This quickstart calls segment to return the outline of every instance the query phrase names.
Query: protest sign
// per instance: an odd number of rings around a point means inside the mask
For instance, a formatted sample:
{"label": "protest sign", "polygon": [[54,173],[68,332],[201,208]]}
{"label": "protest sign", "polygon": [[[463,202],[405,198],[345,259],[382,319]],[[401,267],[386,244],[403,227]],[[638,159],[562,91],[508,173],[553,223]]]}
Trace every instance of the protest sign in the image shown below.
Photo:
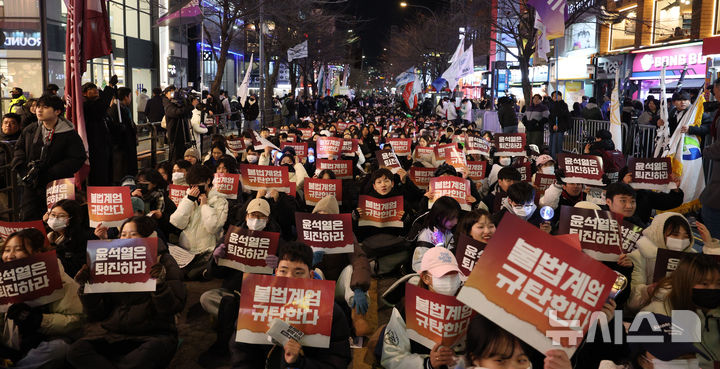
{"label": "protest sign", "polygon": [[434,200],[443,196],[451,197],[457,200],[463,210],[471,211],[471,205],[468,201],[468,197],[470,197],[470,184],[469,180],[453,176],[442,176],[440,177],[435,177],[430,180],[429,189],[428,191],[434,194],[434,199],[427,204],[430,209],[434,203]]}
{"label": "protest sign", "polygon": [[310,128],[298,128],[302,135],[302,140],[309,140],[311,139],[313,134],[313,130]]}
{"label": "protest sign", "polygon": [[279,233],[274,232],[254,231],[231,225],[228,230],[225,236],[224,242],[227,248],[226,256],[218,260],[218,265],[228,267],[248,273],[273,274],[273,268],[266,266],[266,259],[268,255],[275,255],[277,251],[279,239]]}
{"label": "protest sign", "polygon": [[583,252],[597,260],[604,261],[617,261],[622,253],[622,235],[620,227],[622,217],[609,211],[586,209],[567,206],[562,206],[560,212],[558,234],[578,234],[582,246]]}
{"label": "protest sign", "polygon": [[56,180],[49,183],[46,188],[46,202],[48,210],[52,208],[54,204],[61,200],[66,199],[75,200],[75,191],[74,178],[65,178]]}
{"label": "protest sign", "polygon": [[254,136],[253,141],[253,145],[255,150],[258,151],[263,151],[266,147],[270,147],[271,149],[280,150],[280,149],[271,142],[265,138],[259,135],[257,131],[253,131]]}
{"label": "protest sign", "polygon": [[635,189],[642,189],[663,191],[667,191],[677,187],[672,181],[670,176],[672,168],[670,158],[666,157],[664,158],[631,158],[628,164],[628,167],[632,176],[632,182],[629,184]]}
{"label": "protest sign", "polygon": [[472,155],[482,155],[488,157],[490,156],[491,143],[487,141],[481,137],[472,136],[468,135],[466,138],[466,146],[465,146],[467,154]]}
{"label": "protest sign", "polygon": [[432,147],[422,147],[418,146],[415,150],[415,159],[419,161],[422,161],[433,164],[435,160],[435,149]]}
{"label": "protest sign", "polygon": [[348,128],[349,123],[348,122],[340,121],[335,124],[337,131],[341,132]]}
{"label": "protest sign", "polygon": [[[0,241],[5,241],[9,235],[13,233],[24,229],[33,228],[39,230],[44,236],[46,235],[45,226],[41,220],[35,220],[37,221],[15,222],[10,222],[0,221]],[[49,244],[49,241],[45,243]]]}
{"label": "protest sign", "polygon": [[57,253],[53,250],[48,252],[32,254],[27,257],[6,262],[0,263],[0,312],[6,312],[10,305],[23,302],[32,307],[41,306],[58,300],[64,297]]}
{"label": "protest sign", "polygon": [[621,225],[622,241],[622,247],[623,253],[629,253],[633,251],[637,248],[637,242],[642,235],[643,228],[627,221],[623,220]]}
{"label": "protest sign", "polygon": [[335,174],[336,178],[341,179],[352,179],[353,175],[352,160],[336,160],[318,159],[316,162],[316,170],[318,173],[323,170],[331,170]]}
{"label": "protest sign", "polygon": [[487,166],[487,161],[468,161],[467,164],[468,172],[468,176],[471,180],[477,184],[479,184],[481,180],[485,179],[485,174]]}
{"label": "protest sign", "polygon": [[243,189],[249,191],[258,191],[264,189],[269,191],[274,189],[280,192],[290,192],[290,185],[288,168],[284,166],[266,166],[250,164],[240,164],[240,170]]}
{"label": "protest sign", "polygon": [[408,156],[412,154],[412,139],[408,138],[390,138],[385,141],[391,145],[392,149],[396,155],[401,156]]}
{"label": "protest sign", "polygon": [[477,260],[482,254],[486,244],[480,242],[465,234],[461,234],[457,242],[457,247],[455,251],[456,260],[458,261],[458,265],[461,271],[465,276],[469,276],[473,269]]}
{"label": "protest sign", "polygon": [[334,197],[338,202],[338,204],[342,204],[342,180],[338,179],[328,179],[306,178],[304,182],[304,196],[306,204],[312,206],[316,205],[320,200],[329,195]]}
{"label": "protest sign", "polygon": [[325,348],[329,347],[333,318],[335,282],[324,280],[297,278],[290,278],[253,274],[249,273],[244,275],[242,286],[239,312],[237,322],[236,342],[267,345],[269,325],[276,319],[281,319],[299,330],[304,334],[299,343],[303,346]]}
{"label": "protest sign", "polygon": [[180,202],[186,195],[187,191],[191,186],[170,184],[168,187],[168,193],[169,197],[176,207],[178,206]]}
{"label": "protest sign", "polygon": [[534,186],[539,196],[542,196],[546,190],[556,182],[556,176],[554,175],[537,172],[534,178]]}
{"label": "protest sign", "polygon": [[268,131],[270,136],[275,136],[277,132],[277,128],[275,127],[267,127]]}
{"label": "protest sign", "polygon": [[558,154],[558,158],[559,166],[564,172],[565,177],[561,180],[566,183],[578,183],[599,186],[604,186],[602,179],[603,175],[602,162],[601,157],[590,155],[564,154]]}
{"label": "protest sign", "polygon": [[414,166],[410,168],[409,174],[410,178],[414,184],[418,187],[422,189],[427,189],[429,185],[431,179],[433,178],[435,169],[433,168],[416,167]]}
{"label": "protest sign", "polygon": [[237,199],[237,195],[239,191],[240,183],[240,174],[222,173],[215,173],[213,181],[213,188],[220,193],[224,195],[229,199]]}
{"label": "protest sign", "polygon": [[378,163],[379,168],[386,168],[390,170],[393,174],[397,173],[400,168],[401,170],[401,165],[397,157],[394,152],[390,149],[385,149],[376,151],[376,156]]}
{"label": "protest sign", "polygon": [[526,142],[526,138],[524,133],[508,133],[506,134],[496,134],[494,137],[494,145],[496,149],[494,156],[525,156],[526,152],[525,148]]}
{"label": "protest sign", "polygon": [[113,227],[120,227],[124,221],[134,215],[131,201],[130,188],[126,186],[104,187],[99,187],[87,186],[87,193],[90,227],[94,228],[101,223],[108,228]]}
{"label": "protest sign", "polygon": [[341,150],[341,155],[345,155],[352,156],[356,155],[359,143],[359,139],[353,139],[349,140],[343,140],[343,142]]}
{"label": "protest sign", "polygon": [[156,280],[150,277],[150,268],[158,262],[157,249],[159,239],[152,237],[150,238],[137,238],[106,240],[90,240],[87,244],[88,263],[90,268],[90,280],[84,287],[84,293],[131,292],[147,292],[156,290]]}
{"label": "protest sign", "polygon": [[230,151],[235,152],[235,153],[240,152],[246,149],[245,147],[244,140],[242,137],[238,137],[232,139],[228,138],[226,141],[227,143],[227,147]]}
{"label": "protest sign", "polygon": [[306,142],[285,142],[281,144],[281,149],[285,149],[286,147],[290,147],[294,149],[296,155],[300,158],[302,158],[307,157],[308,149],[308,143]]}
{"label": "protest sign", "polygon": [[321,214],[299,213],[295,213],[297,231],[298,237],[298,241],[303,242],[312,247],[314,251],[323,251],[327,254],[349,253],[354,251],[354,237],[351,218],[351,214]]}
{"label": "protest sign", "polygon": [[584,334],[587,330],[591,314],[601,310],[617,277],[614,271],[597,261],[517,217],[506,217],[501,220],[494,236],[489,242],[459,294],[458,299],[539,351],[544,352],[553,349],[563,349],[570,357],[581,342]]}
{"label": "protest sign", "polygon": [[316,154],[317,158],[322,159],[336,158],[340,155],[343,142],[343,138],[331,137],[318,137],[316,144]]}
{"label": "protest sign", "polygon": [[[656,261],[654,266],[653,283],[657,282],[663,278],[670,275],[674,271],[677,269],[678,265],[682,258],[694,255],[698,255],[693,253],[666,249],[662,248],[658,248],[657,251]],[[703,254],[702,257],[712,258],[716,263],[720,263],[720,255]]]}
{"label": "protest sign", "polygon": [[436,156],[438,161],[443,161],[457,169],[459,171],[463,172],[466,170],[467,164],[466,158],[462,150],[457,147],[459,146],[455,143],[441,145],[436,147]]}
{"label": "protest sign", "polygon": [[429,349],[433,349],[438,344],[447,347],[452,347],[465,338],[470,321],[474,313],[470,307],[459,301],[453,296],[449,296],[436,293],[409,283],[405,287],[405,311],[407,334],[410,339],[421,344]]}
{"label": "protest sign", "polygon": [[366,195],[359,195],[358,206],[362,211],[358,223],[359,226],[370,226],[382,228],[385,227],[403,227],[402,217],[404,212],[403,203],[403,196],[397,196],[381,199]]}
{"label": "protest sign", "polygon": [[513,162],[512,166],[517,169],[521,176],[521,181],[530,182],[532,181],[531,164],[530,160],[526,157],[520,157]]}

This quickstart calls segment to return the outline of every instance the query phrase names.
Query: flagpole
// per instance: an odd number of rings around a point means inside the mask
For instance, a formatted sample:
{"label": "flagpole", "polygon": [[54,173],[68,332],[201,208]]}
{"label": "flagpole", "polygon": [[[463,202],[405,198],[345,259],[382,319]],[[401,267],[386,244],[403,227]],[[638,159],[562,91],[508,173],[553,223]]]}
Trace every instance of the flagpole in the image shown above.
{"label": "flagpole", "polygon": [[204,79],[204,50],[205,46],[204,37],[204,16],[201,22],[201,47],[200,68],[200,82],[199,91],[202,95],[202,93],[204,89],[203,85]]}
{"label": "flagpole", "polygon": [[556,38],[552,41],[554,41],[555,57],[555,72],[556,82],[555,91],[559,91],[559,71],[558,42],[557,42],[559,38]]}
{"label": "flagpole", "polygon": [[264,15],[264,0],[259,0],[259,35],[258,33],[259,41],[260,65],[259,96],[259,101],[260,117],[261,127],[265,127],[265,91],[264,93],[265,87],[265,75],[264,77],[265,69],[265,62],[264,39],[263,31]]}

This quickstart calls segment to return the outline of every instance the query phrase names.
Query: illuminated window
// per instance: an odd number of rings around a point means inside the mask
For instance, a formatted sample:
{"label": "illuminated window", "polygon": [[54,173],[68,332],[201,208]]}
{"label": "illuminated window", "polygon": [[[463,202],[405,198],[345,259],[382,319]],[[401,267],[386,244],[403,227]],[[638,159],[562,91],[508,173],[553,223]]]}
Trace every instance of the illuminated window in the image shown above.
{"label": "illuminated window", "polygon": [[610,45],[611,50],[633,46],[635,42],[635,34],[637,18],[637,12],[636,14],[637,7],[635,6],[630,9],[620,12],[620,16],[616,23],[611,24]]}
{"label": "illuminated window", "polygon": [[690,31],[692,20],[692,0],[657,0],[654,9],[653,30],[653,43],[658,43],[684,39],[690,37]]}

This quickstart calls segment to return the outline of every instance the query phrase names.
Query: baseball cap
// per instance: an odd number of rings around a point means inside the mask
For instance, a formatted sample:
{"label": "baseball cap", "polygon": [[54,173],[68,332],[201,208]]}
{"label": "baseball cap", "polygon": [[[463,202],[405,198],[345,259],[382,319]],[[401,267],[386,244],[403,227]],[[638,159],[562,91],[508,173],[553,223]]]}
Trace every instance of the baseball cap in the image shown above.
{"label": "baseball cap", "polygon": [[[704,353],[696,347],[692,341],[694,336],[698,341],[700,338],[700,323],[699,319],[694,322],[684,322],[684,319],[677,318],[675,323],[671,318],[665,315],[655,313],[641,312],[634,320],[643,319],[635,330],[631,325],[631,329],[628,333],[628,342],[632,351],[639,352],[646,351],[662,361],[670,361],[687,354],[699,354],[708,359]],[[695,326],[691,326],[696,322]]]}
{"label": "baseball cap", "polygon": [[540,166],[543,165],[549,161],[554,161],[554,160],[550,155],[545,154],[538,156],[538,158],[536,160],[536,165]]}
{"label": "baseball cap", "polygon": [[248,204],[246,212],[249,214],[255,212],[260,212],[266,216],[270,216],[270,208],[268,202],[264,199],[255,198]]}
{"label": "baseball cap", "polygon": [[426,271],[434,277],[440,277],[454,271],[460,273],[456,258],[449,250],[443,247],[433,247],[426,251],[422,258],[419,273]]}

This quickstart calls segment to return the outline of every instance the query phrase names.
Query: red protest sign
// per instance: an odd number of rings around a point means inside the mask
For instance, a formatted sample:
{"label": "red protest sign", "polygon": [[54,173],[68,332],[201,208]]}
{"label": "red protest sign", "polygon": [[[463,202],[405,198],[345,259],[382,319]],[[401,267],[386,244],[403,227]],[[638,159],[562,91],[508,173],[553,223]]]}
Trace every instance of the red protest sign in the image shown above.
{"label": "red protest sign", "polygon": [[400,163],[397,157],[394,152],[390,149],[384,149],[382,150],[376,151],[376,157],[380,168],[385,168],[390,169],[392,173],[396,173],[401,167]]}
{"label": "red protest sign", "polygon": [[75,200],[75,182],[74,178],[65,178],[56,180],[49,183],[46,188],[46,203],[49,211],[53,206],[54,204],[61,200],[68,199]]}
{"label": "red protest sign", "polygon": [[341,154],[353,155],[356,154],[358,147],[359,143],[359,139],[353,139],[349,140],[343,140],[343,143],[341,149]]}
{"label": "red protest sign", "polygon": [[486,244],[476,240],[465,234],[461,234],[457,242],[457,247],[455,251],[456,260],[458,261],[458,265],[462,273],[466,276],[470,275],[474,267],[477,260],[482,254]]}
{"label": "red protest sign", "polygon": [[331,170],[335,174],[336,178],[341,179],[352,179],[353,177],[352,160],[336,160],[318,159],[316,162],[316,169],[318,172],[324,170]]}
{"label": "red protest sign", "polygon": [[213,188],[215,189],[220,193],[225,195],[229,199],[237,199],[237,195],[239,191],[240,181],[240,174],[222,173],[214,173]]}
{"label": "red protest sign", "polygon": [[156,290],[156,280],[150,277],[150,268],[158,262],[157,251],[158,238],[153,237],[149,238],[138,238],[107,240],[90,240],[87,244],[87,252],[91,278],[84,288],[84,293],[129,292],[147,292]]}
{"label": "red protest sign", "polygon": [[235,138],[231,139],[229,138],[226,140],[228,149],[233,152],[239,152],[245,150],[245,146],[244,141],[242,137],[237,137],[239,138]]}
{"label": "red protest sign", "polygon": [[414,158],[419,161],[423,161],[432,164],[435,160],[435,152],[434,148],[430,147],[422,147],[418,146],[415,150]]}
{"label": "red protest sign", "polygon": [[622,241],[622,247],[623,253],[629,253],[633,251],[637,248],[637,242],[642,235],[643,228],[627,221],[623,220],[621,225]]}
{"label": "red protest sign", "polygon": [[562,206],[560,213],[560,217],[558,234],[578,234],[583,250],[587,254],[597,260],[604,261],[617,261],[622,252],[622,235],[619,223],[623,220],[621,215],[614,214],[609,211],[585,209],[566,206]]}
{"label": "red protest sign", "polygon": [[24,229],[33,228],[39,230],[44,235],[46,235],[45,226],[41,220],[35,220],[37,221],[17,222],[10,222],[0,221],[0,241],[5,241],[9,235],[13,233]]}
{"label": "red protest sign", "polygon": [[471,319],[474,313],[470,307],[459,301],[453,296],[442,295],[408,283],[405,292],[405,311],[407,334],[409,338],[430,349],[434,348],[438,344],[447,347],[452,347],[465,337]]}
{"label": "red protest sign", "polygon": [[6,312],[10,305],[23,302],[33,307],[41,306],[61,299],[64,295],[57,253],[53,250],[48,252],[32,254],[27,257],[6,262],[0,263],[0,312]]}
{"label": "red protest sign", "polygon": [[261,275],[248,273],[244,275],[242,286],[239,312],[237,322],[236,342],[267,345],[268,341],[267,331],[271,322],[275,319],[283,320],[304,333],[299,343],[303,346],[325,348],[329,347],[333,319],[335,282],[324,280],[278,277],[267,275]]}
{"label": "red protest sign", "polygon": [[467,166],[466,158],[464,154],[458,147],[456,143],[452,143],[450,144],[446,144],[436,147],[436,155],[439,160],[443,160],[455,168],[460,171],[464,171]]}
{"label": "red protest sign", "polygon": [[328,179],[306,178],[304,182],[304,195],[306,204],[313,206],[323,198],[327,196],[333,196],[338,201],[338,205],[342,203],[342,180],[338,179]]}
{"label": "red protest sign", "polygon": [[423,189],[428,189],[430,181],[434,176],[435,169],[431,168],[417,167],[414,166],[410,168],[409,174],[410,178],[416,186]]}
{"label": "red protest sign", "polygon": [[312,247],[314,251],[323,251],[327,254],[349,253],[354,251],[354,236],[350,214],[323,214],[295,213],[298,241],[303,242]]}
{"label": "red protest sign", "polygon": [[168,191],[169,197],[174,204],[178,206],[180,201],[185,197],[189,186],[181,185],[170,184],[168,187]]}
{"label": "red protest sign", "polygon": [[258,191],[263,189],[270,190],[274,189],[280,192],[290,192],[290,185],[288,168],[284,166],[267,166],[248,164],[241,164],[240,166],[242,185],[245,190],[254,191]]}
{"label": "red protest sign", "polygon": [[280,234],[275,232],[253,231],[235,226],[230,226],[225,236],[224,242],[227,248],[227,252],[225,257],[218,260],[218,265],[233,268],[248,273],[272,274],[273,269],[267,266],[265,260],[268,255],[275,255],[277,251]]}
{"label": "red protest sign", "polygon": [[473,182],[478,183],[485,178],[485,176],[487,165],[487,161],[468,161],[467,164],[468,172],[468,176]]}
{"label": "red protest sign", "polygon": [[542,196],[546,190],[556,182],[556,178],[555,175],[545,174],[538,172],[535,175],[534,182],[533,184],[536,189],[539,196]]}
{"label": "red protest sign", "polygon": [[632,182],[629,184],[635,189],[644,189],[664,191],[677,187],[671,181],[670,177],[672,168],[670,158],[633,158],[628,162],[628,167],[632,176]]}
{"label": "red protest sign", "polygon": [[325,159],[332,158],[337,158],[341,152],[342,147],[343,143],[343,139],[335,137],[318,137],[316,144],[316,154],[317,158]]}
{"label": "red protest sign", "polygon": [[89,213],[90,227],[96,227],[100,223],[109,228],[121,226],[123,221],[133,216],[133,212],[129,187],[125,186],[105,187],[99,187],[87,186],[88,209]]}
{"label": "red protest sign", "polygon": [[494,144],[496,148],[495,156],[525,156],[526,154],[525,148],[526,144],[526,138],[524,133],[504,133],[494,135]]}
{"label": "red protest sign", "polygon": [[297,129],[302,133],[302,140],[307,140],[311,139],[313,134],[313,130],[310,128],[301,128]]}
{"label": "red protest sign", "polygon": [[339,131],[343,131],[348,128],[349,123],[348,122],[344,122],[340,121],[342,122],[338,122],[334,125],[336,125],[336,129]]}
{"label": "red protest sign", "polygon": [[397,196],[381,199],[366,195],[359,195],[358,206],[363,211],[358,222],[358,226],[370,226],[382,228],[387,227],[403,227],[402,219],[404,206],[402,196]]}
{"label": "red protest sign", "polygon": [[[687,256],[696,255],[692,253],[666,249],[662,248],[658,248],[657,251],[656,261],[654,266],[653,283],[657,282],[663,278],[668,276],[677,269],[678,265],[682,258]],[[705,254],[701,257],[713,258],[716,263],[720,263],[720,255]]]}
{"label": "red protest sign", "polygon": [[488,157],[490,156],[491,144],[482,137],[472,136],[468,135],[466,138],[466,148],[467,154],[474,155],[482,155]]}
{"label": "red protest sign", "polygon": [[291,147],[295,150],[296,156],[303,157],[307,157],[308,149],[308,143],[306,142],[285,142],[281,144],[281,149],[284,149],[286,147]]}
{"label": "red protest sign", "polygon": [[412,151],[411,147],[412,143],[412,139],[408,138],[389,138],[386,142],[391,145],[392,149],[396,155],[401,156],[407,156],[411,155]]}
{"label": "red protest sign", "polygon": [[275,127],[268,127],[269,135],[273,136],[276,135],[277,132],[277,128]]}
{"label": "red protest sign", "polygon": [[565,154],[558,154],[559,167],[564,171],[565,177],[561,180],[566,183],[579,183],[591,185],[604,186],[602,181],[603,173],[601,157],[589,155]]}
{"label": "red protest sign", "polygon": [[[443,176],[437,177],[431,179],[428,191],[434,193],[434,199],[444,196],[452,197],[457,200],[463,210],[471,211],[471,205],[468,201],[471,189],[469,180],[453,176]],[[434,200],[429,202],[428,207],[432,207]]]}
{"label": "red protest sign", "polygon": [[521,175],[521,181],[531,182],[532,178],[531,168],[531,164],[530,160],[525,157],[520,157],[513,163],[513,167],[515,167]]}
{"label": "red protest sign", "polygon": [[517,217],[503,217],[496,231],[459,294],[457,298],[542,353],[552,349],[562,349],[571,357],[581,341],[590,321],[591,313],[600,311],[617,277],[615,272],[599,262]]}

